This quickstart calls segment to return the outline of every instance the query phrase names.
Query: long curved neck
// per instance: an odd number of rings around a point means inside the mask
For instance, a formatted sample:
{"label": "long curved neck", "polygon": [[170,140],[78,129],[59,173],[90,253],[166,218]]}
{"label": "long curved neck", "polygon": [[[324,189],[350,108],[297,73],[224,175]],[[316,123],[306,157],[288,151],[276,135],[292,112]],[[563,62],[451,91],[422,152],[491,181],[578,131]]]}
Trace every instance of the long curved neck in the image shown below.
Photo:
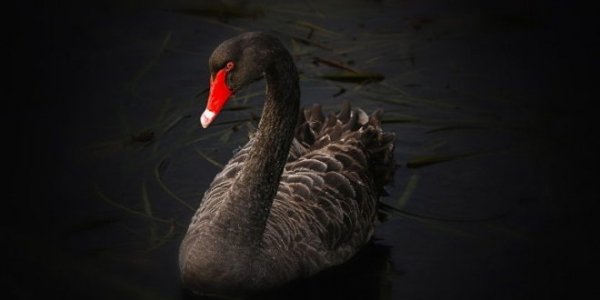
{"label": "long curved neck", "polygon": [[228,242],[241,247],[247,246],[254,247],[260,243],[274,197],[278,189],[280,177],[288,157],[299,110],[299,92],[297,71],[290,55],[287,53],[264,72],[267,84],[266,93],[266,99],[258,129],[254,137],[254,141],[244,166],[233,183],[228,195],[213,222],[220,225],[223,230],[222,235]]}

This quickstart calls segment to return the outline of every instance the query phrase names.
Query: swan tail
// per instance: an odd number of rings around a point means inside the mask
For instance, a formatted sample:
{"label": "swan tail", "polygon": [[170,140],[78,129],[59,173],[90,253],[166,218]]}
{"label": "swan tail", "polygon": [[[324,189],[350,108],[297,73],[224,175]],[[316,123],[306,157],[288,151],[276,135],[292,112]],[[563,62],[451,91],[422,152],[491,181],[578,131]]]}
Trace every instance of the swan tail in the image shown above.
{"label": "swan tail", "polygon": [[[295,134],[298,148],[302,148],[306,151],[314,151],[335,142],[354,144],[361,144],[376,182],[376,186],[380,187],[383,194],[383,186],[391,182],[396,168],[393,154],[395,134],[391,132],[383,132],[381,125],[383,110],[379,109],[369,115],[360,108],[352,109],[349,101],[344,101],[338,114],[331,113],[325,117],[322,111],[321,106],[317,104],[301,109]],[[297,150],[299,155],[303,151]]]}

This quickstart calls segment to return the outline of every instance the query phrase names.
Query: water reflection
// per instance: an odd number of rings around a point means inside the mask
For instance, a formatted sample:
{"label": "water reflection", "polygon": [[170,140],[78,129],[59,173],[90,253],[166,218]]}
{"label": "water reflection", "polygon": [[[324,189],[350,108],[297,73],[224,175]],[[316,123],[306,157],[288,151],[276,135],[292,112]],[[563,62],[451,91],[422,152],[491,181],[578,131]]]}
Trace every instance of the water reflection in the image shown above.
{"label": "water reflection", "polygon": [[[310,278],[297,280],[277,289],[253,295],[248,298],[254,300],[269,300],[288,299],[292,300],[309,299],[376,299],[383,300],[390,299],[392,282],[389,277],[390,273],[399,274],[390,260],[390,247],[372,241],[347,263],[324,271]],[[220,298],[196,296],[185,290],[182,292],[184,300],[209,300]]]}
{"label": "water reflection", "polygon": [[[5,159],[23,162],[11,176],[24,181],[6,194],[10,214],[9,227],[2,227],[9,250],[9,298],[31,298],[59,292],[80,299],[128,298],[133,299],[195,299],[180,289],[176,252],[184,231],[208,184],[237,147],[244,143],[260,112],[263,85],[238,96],[213,129],[200,131],[197,118],[207,95],[198,96],[208,86],[207,58],[218,43],[244,30],[275,30],[297,58],[301,79],[303,104],[322,103],[325,111],[336,110],[343,99],[368,111],[384,108],[384,128],[397,133],[396,158],[402,164],[386,202],[418,215],[436,217],[428,219],[405,215],[382,224],[374,235],[383,241],[370,244],[348,264],[256,297],[260,299],[315,299],[360,298],[371,299],[514,298],[514,294],[540,296],[536,288],[545,284],[549,295],[560,287],[563,266],[550,249],[566,247],[555,242],[565,231],[555,220],[564,220],[545,172],[555,172],[556,158],[545,143],[563,116],[545,110],[548,83],[544,74],[555,71],[556,57],[544,52],[555,47],[556,36],[546,36],[548,48],[543,42],[543,19],[507,25],[511,20],[528,20],[515,1],[492,1],[491,8],[472,8],[467,2],[454,6],[438,1],[270,1],[256,16],[223,9],[187,8],[188,1],[177,1],[183,10],[141,9],[106,11],[85,9],[66,18],[62,7],[23,12],[31,21],[31,52],[16,61],[26,78],[26,86],[9,99],[21,100],[32,94],[38,98],[32,107],[6,116],[8,132],[17,132],[5,139],[8,143],[24,143]],[[19,65],[28,60],[35,64],[30,70]],[[481,222],[448,222],[439,220],[485,220]],[[403,274],[391,263],[402,261]],[[524,1],[536,11],[536,2]],[[484,221],[505,211],[500,218]],[[570,164],[570,157],[559,156]]]}

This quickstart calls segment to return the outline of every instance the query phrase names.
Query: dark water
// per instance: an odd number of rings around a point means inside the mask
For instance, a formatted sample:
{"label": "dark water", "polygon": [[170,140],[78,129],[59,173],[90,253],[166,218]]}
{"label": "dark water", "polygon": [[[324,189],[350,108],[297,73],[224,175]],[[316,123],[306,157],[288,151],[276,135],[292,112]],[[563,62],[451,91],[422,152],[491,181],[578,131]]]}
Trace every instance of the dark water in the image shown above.
{"label": "dark water", "polygon": [[354,1],[171,2],[99,2],[93,7],[63,4],[20,4],[11,9],[20,17],[7,24],[8,81],[2,118],[6,133],[3,157],[9,162],[2,233],[6,259],[4,291],[12,299],[42,298],[52,294],[63,298],[108,299],[193,299],[180,288],[176,251],[189,220],[213,176],[245,139],[260,112],[263,86],[259,82],[238,95],[210,129],[199,129],[198,118],[206,99],[208,55],[223,40],[245,30],[269,30],[281,38],[295,57],[301,74],[302,104],[322,103],[326,110],[334,110],[346,99],[366,110],[385,109],[384,129],[396,133],[397,176],[383,201],[396,209],[383,212],[386,220],[379,225],[373,242],[348,264],[255,297],[259,299],[522,299],[574,296],[589,286],[585,272],[591,269],[596,238],[586,230],[592,225],[594,206],[586,199],[593,182],[584,170],[593,168],[593,141],[589,138],[586,88],[594,81],[583,73],[599,64],[586,60],[596,45],[586,30],[593,27],[581,9],[533,1],[496,1],[483,5],[463,1],[450,5],[440,1]]}

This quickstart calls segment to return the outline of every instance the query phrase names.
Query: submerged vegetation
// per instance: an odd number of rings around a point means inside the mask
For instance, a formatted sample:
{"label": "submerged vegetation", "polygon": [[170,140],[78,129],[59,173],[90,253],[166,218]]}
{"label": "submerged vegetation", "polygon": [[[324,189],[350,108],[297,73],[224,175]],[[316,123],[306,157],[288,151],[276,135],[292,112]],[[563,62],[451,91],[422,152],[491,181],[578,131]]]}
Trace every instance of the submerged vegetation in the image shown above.
{"label": "submerged vegetation", "polygon": [[[398,168],[395,181],[381,207],[382,219],[406,219],[461,238],[482,239],[480,234],[464,226],[466,221],[486,224],[493,234],[515,236],[522,234],[496,221],[510,209],[480,217],[445,216],[446,211],[433,208],[431,213],[413,198],[432,175],[430,170],[506,151],[507,146],[494,144],[478,135],[523,130],[498,120],[496,116],[483,114],[477,105],[456,101],[453,92],[420,81],[419,74],[423,70],[415,50],[423,42],[413,35],[414,22],[393,30],[383,25],[374,28],[364,25],[378,13],[350,5],[337,15],[356,14],[362,17],[338,22],[327,21],[331,11],[308,5],[290,4],[290,7],[251,7],[209,6],[169,10],[176,16],[187,18],[186,22],[208,24],[215,29],[232,35],[239,31],[277,29],[274,33],[288,46],[297,62],[301,80],[302,104],[322,103],[324,111],[337,111],[345,98],[368,112],[382,107],[385,112],[382,121],[386,131],[396,132],[396,157]],[[112,210],[112,217],[90,221],[76,228],[77,232],[118,225],[135,238],[137,248],[151,252],[178,241],[209,183],[217,171],[221,169],[233,152],[246,142],[248,134],[257,126],[264,92],[260,83],[236,95],[225,108],[226,112],[207,130],[199,129],[198,117],[205,104],[208,81],[205,64],[213,44],[188,42],[204,33],[182,33],[170,28],[164,28],[159,39],[153,39],[144,64],[131,74],[129,81],[122,84],[121,100],[107,124],[102,124],[105,135],[81,147],[83,160],[95,172],[89,183],[95,198]],[[423,32],[432,21],[424,18],[417,28]],[[180,71],[186,74],[175,79],[169,78]]]}
{"label": "submerged vegetation", "polygon": [[[369,110],[382,106],[386,112],[382,121],[388,130],[393,131],[406,126],[425,133],[416,139],[444,139],[444,133],[464,130],[497,128],[498,124],[492,120],[478,119],[465,124],[464,115],[469,113],[458,109],[456,105],[443,99],[415,96],[399,87],[416,68],[414,55],[409,48],[398,48],[398,45],[410,44],[407,29],[396,32],[381,32],[361,28],[341,31],[337,28],[329,28],[328,22],[320,22],[328,15],[323,11],[309,11],[274,7],[256,7],[204,6],[206,7],[177,9],[173,12],[197,18],[201,22],[214,22],[215,26],[223,26],[222,30],[266,30],[277,27],[276,34],[288,45],[297,61],[303,86],[303,93],[314,97],[303,96],[303,103],[321,102],[326,110],[336,110],[341,99],[351,99],[354,105]],[[124,137],[88,145],[83,149],[99,161],[121,155],[128,157],[121,167],[127,176],[139,177],[141,205],[130,200],[113,198],[109,187],[99,182],[92,183],[100,200],[148,223],[150,230],[149,243],[152,248],[164,244],[164,239],[173,237],[197,205],[203,191],[213,174],[224,165],[232,150],[245,143],[247,135],[256,125],[260,112],[260,102],[265,92],[257,85],[235,96],[225,109],[229,111],[208,130],[199,130],[196,116],[206,97],[206,85],[194,77],[196,93],[187,93],[189,100],[172,94],[166,98],[148,114],[155,114],[155,118],[148,118],[122,106],[118,115]],[[454,160],[467,159],[473,155],[481,153],[481,149],[467,149],[462,153],[447,153],[436,151],[432,153],[412,153],[407,141],[415,137],[399,135],[396,155],[401,173],[408,172],[411,176],[401,176],[395,183],[403,192],[400,196],[390,195],[394,200],[385,200],[387,211],[396,211],[410,201],[411,193],[418,188],[419,169]],[[197,45],[203,49],[184,48],[174,36],[174,32],[168,31],[155,46],[154,54],[133,76],[125,88],[135,102],[159,100],[147,92],[146,76],[155,75],[158,69],[169,63],[166,57],[177,56],[205,56],[207,45]],[[194,170],[205,174],[204,180],[192,182],[187,186],[173,186],[173,182],[191,171],[174,170],[165,174],[174,161],[204,166]],[[170,199],[177,210],[159,210],[154,207],[155,197]],[[158,187],[161,193],[148,193],[148,186]],[[403,85],[421,87],[427,83]],[[159,231],[165,232],[161,238],[156,238]],[[143,124],[139,130],[133,123]],[[418,214],[412,214],[410,218],[419,218]],[[457,109],[461,119],[456,119]],[[128,189],[137,190],[134,185]]]}

